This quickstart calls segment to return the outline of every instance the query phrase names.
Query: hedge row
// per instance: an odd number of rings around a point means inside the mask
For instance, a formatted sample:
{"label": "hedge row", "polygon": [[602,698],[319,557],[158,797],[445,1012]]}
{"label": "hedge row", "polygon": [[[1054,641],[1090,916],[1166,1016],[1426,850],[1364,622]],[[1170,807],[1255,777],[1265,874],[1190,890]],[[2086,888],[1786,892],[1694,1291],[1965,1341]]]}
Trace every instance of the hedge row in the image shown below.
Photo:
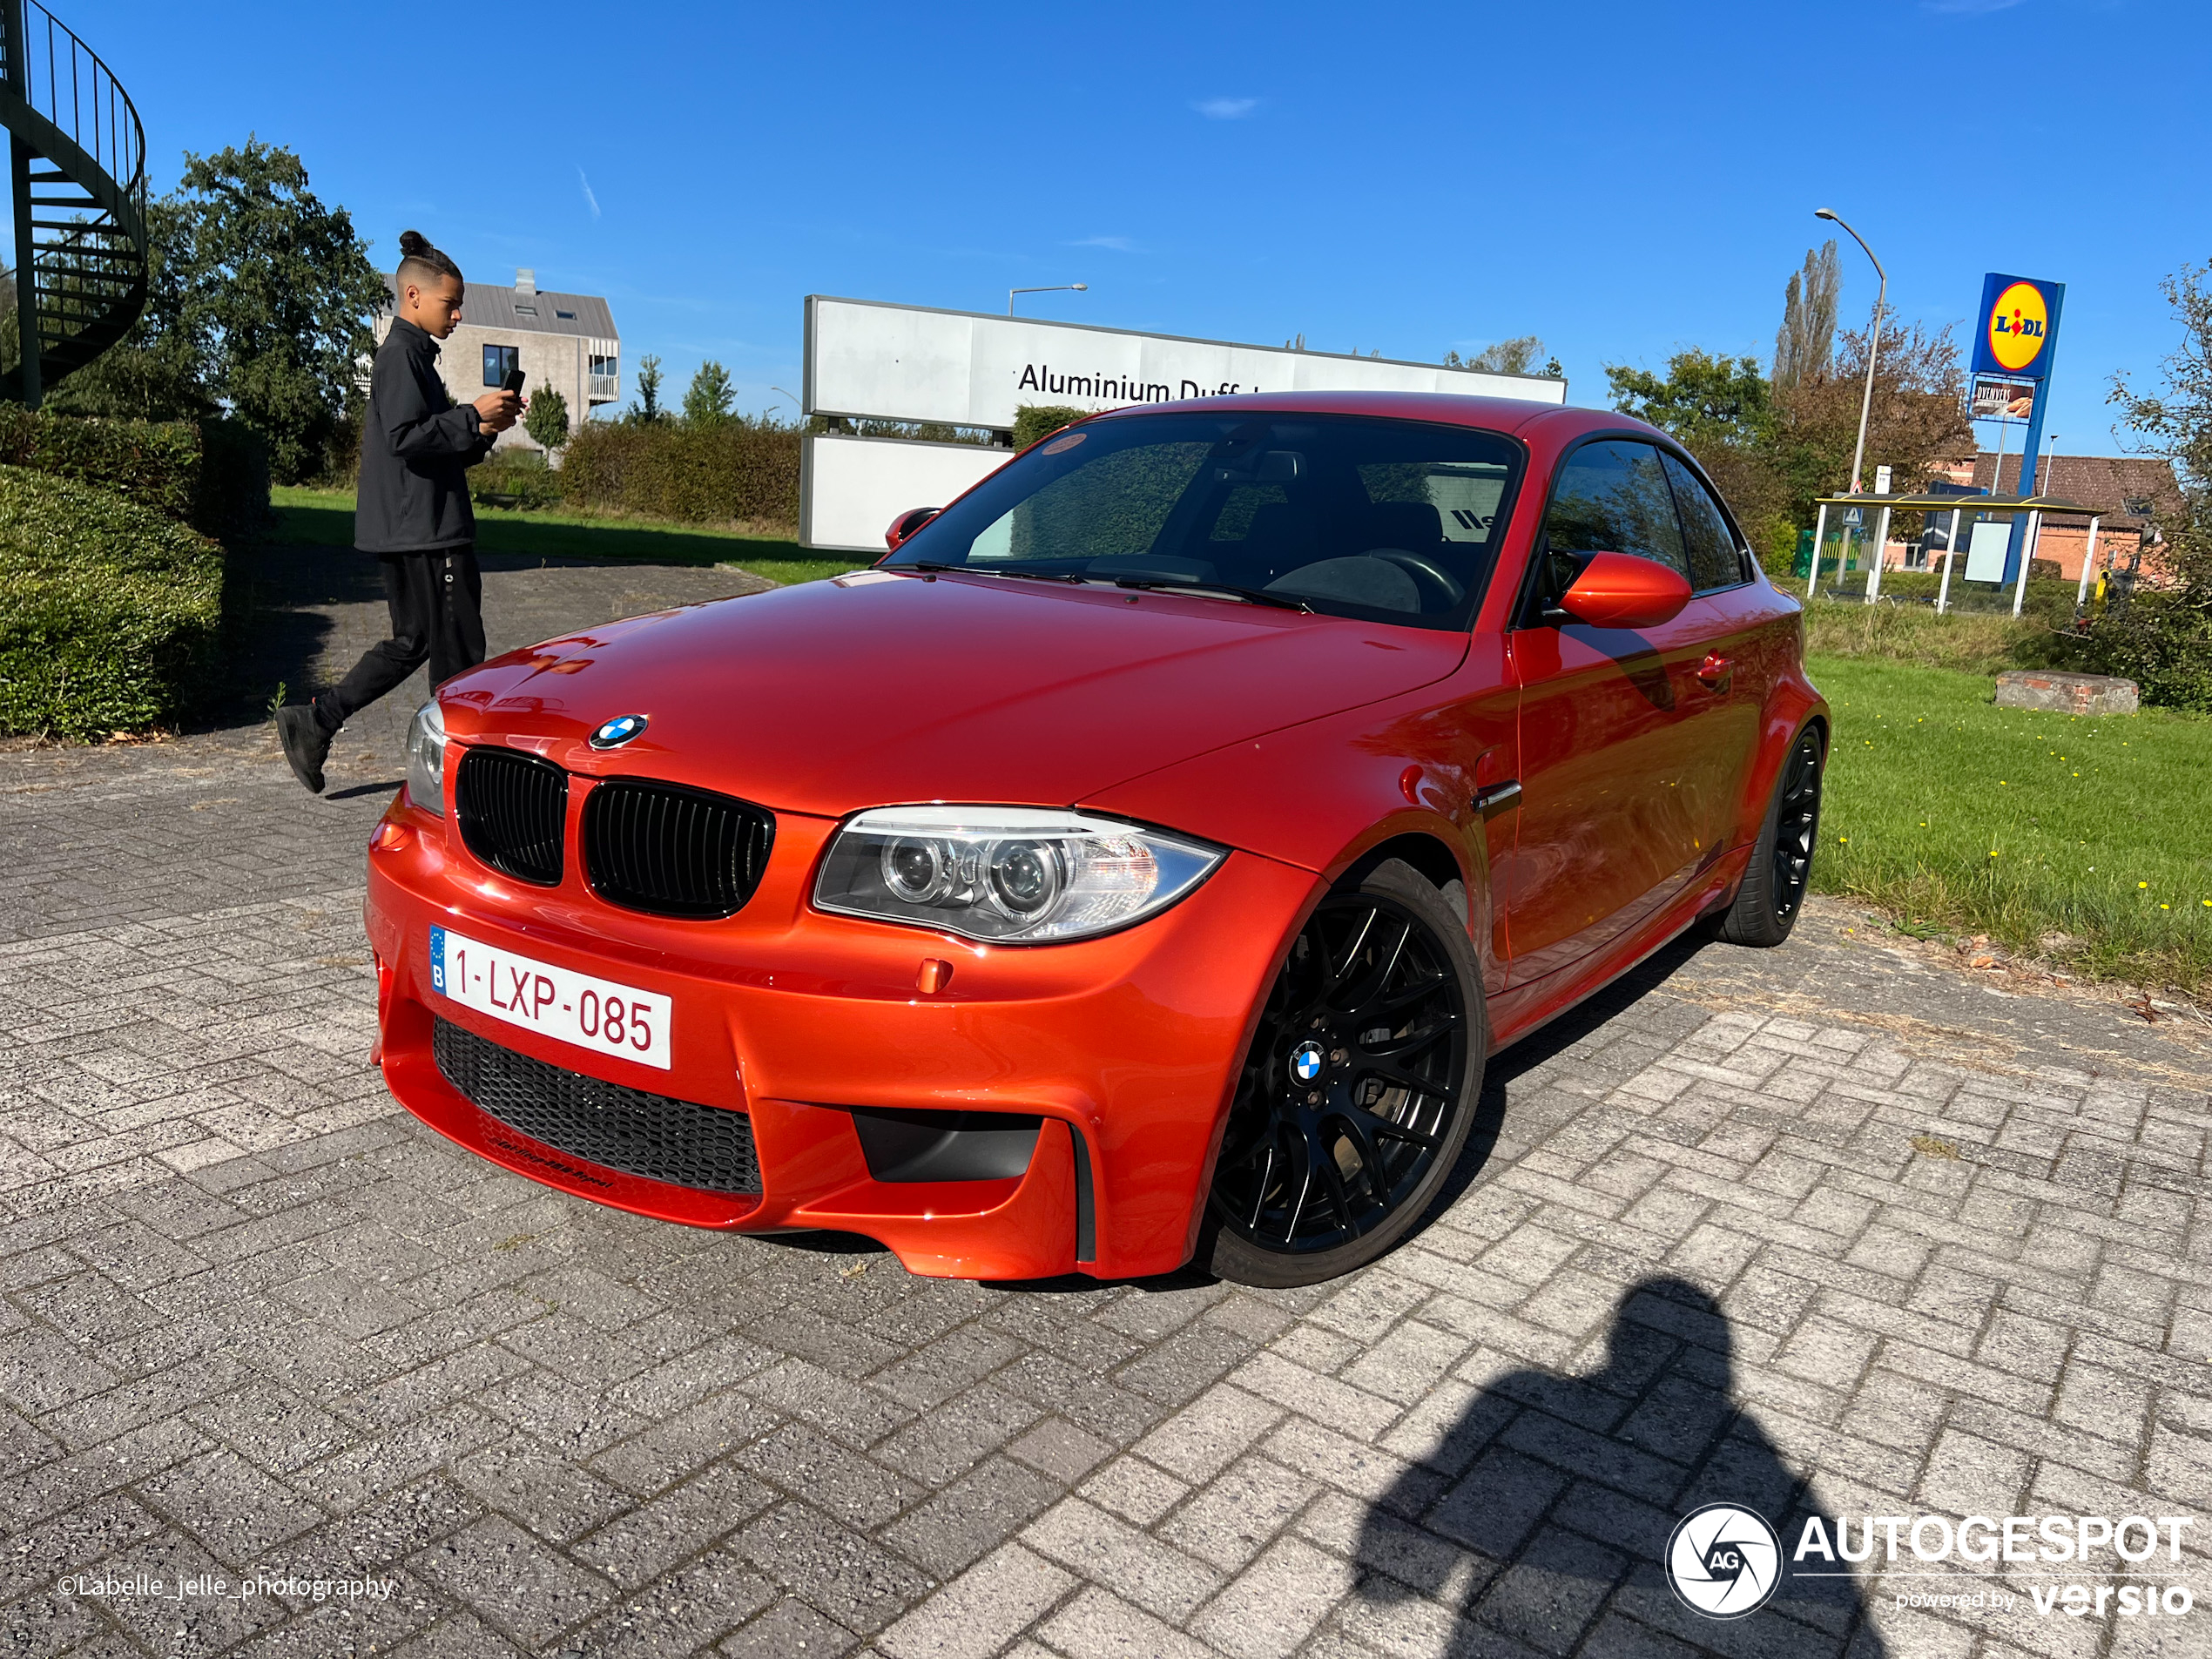
{"label": "hedge row", "polygon": [[270,521],[268,468],[266,449],[251,430],[237,421],[152,422],[73,416],[0,403],[0,465],[19,467],[99,486],[161,515],[217,536],[241,536],[259,531]]}
{"label": "hedge row", "polygon": [[117,730],[175,723],[203,692],[213,664],[221,620],[225,554],[219,544],[161,513],[104,489],[17,466],[0,465],[0,732],[98,738]]}
{"label": "hedge row", "polygon": [[613,510],[683,522],[765,521],[790,526],[798,521],[801,434],[794,428],[735,417],[714,421],[585,422],[562,454],[561,489],[564,505],[581,510]]}
{"label": "hedge row", "polygon": [[1049,433],[1083,417],[1093,412],[1070,406],[1022,405],[1018,407],[1014,428],[1014,446],[1016,450],[1024,449]]}
{"label": "hedge row", "polygon": [[490,458],[469,470],[468,480],[472,498],[477,504],[529,510],[544,510],[559,507],[565,498],[563,471],[548,467],[540,455],[528,450]]}

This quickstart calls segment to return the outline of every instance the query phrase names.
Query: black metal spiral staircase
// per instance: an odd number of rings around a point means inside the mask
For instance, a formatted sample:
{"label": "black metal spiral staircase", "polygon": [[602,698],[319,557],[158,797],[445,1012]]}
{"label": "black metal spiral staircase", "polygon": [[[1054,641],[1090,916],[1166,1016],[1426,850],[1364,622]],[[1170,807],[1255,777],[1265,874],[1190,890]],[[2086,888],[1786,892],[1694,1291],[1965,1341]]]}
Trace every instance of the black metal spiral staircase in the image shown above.
{"label": "black metal spiral staircase", "polygon": [[0,0],[0,51],[4,51],[4,76],[0,76],[0,123],[10,134],[10,172],[16,243],[17,363],[0,376],[0,396],[33,407],[64,376],[91,362],[129,331],[145,306],[147,292],[146,185],[143,128],[134,105],[104,62],[37,0]]}

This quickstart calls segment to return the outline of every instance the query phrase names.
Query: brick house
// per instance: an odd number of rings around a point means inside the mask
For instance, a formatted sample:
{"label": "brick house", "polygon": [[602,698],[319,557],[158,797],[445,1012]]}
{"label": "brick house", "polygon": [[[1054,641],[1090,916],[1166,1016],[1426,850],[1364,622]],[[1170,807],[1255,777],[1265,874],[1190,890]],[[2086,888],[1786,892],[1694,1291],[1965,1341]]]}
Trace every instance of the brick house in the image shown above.
{"label": "brick house", "polygon": [[[2183,501],[2168,462],[2153,457],[2060,455],[2047,457],[2036,477],[2037,492],[2102,509],[2098,550],[2099,566],[2128,568],[2139,547],[2151,512],[2175,512]],[[2065,579],[2078,582],[2087,549],[2089,520],[2085,517],[2047,516],[2042,521],[2034,559],[2056,563]],[[1971,457],[1961,456],[1942,468],[1942,476],[1952,483],[2002,496],[2017,492],[2021,457],[2014,453],[2000,457],[1984,450]],[[1907,563],[1904,545],[1892,543],[1892,566]],[[2155,552],[2144,560],[2144,574],[2155,579]],[[1961,505],[1971,514],[1972,497],[1964,497]]]}
{"label": "brick house", "polygon": [[[441,345],[440,375],[456,402],[472,401],[517,366],[526,374],[525,395],[548,387],[561,393],[568,406],[572,430],[588,418],[591,408],[619,400],[619,337],[605,299],[539,289],[531,269],[523,268],[512,287],[468,280],[462,320]],[[538,450],[520,423],[498,437],[497,450]],[[374,320],[375,338],[380,346],[391,327],[394,313],[388,308]],[[386,287],[396,296],[390,275]]]}

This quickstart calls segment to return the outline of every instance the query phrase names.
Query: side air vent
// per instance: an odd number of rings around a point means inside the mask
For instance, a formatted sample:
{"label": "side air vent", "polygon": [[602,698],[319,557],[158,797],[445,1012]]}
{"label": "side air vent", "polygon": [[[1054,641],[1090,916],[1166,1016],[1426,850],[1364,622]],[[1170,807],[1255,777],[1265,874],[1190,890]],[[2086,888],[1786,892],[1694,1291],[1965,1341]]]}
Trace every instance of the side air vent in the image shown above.
{"label": "side air vent", "polygon": [[732,798],[668,784],[618,779],[597,786],[585,799],[581,839],[588,878],[594,890],[616,906],[678,918],[712,919],[731,915],[748,902],[762,879],[773,836],[773,818],[763,809]]}
{"label": "side air vent", "polygon": [[563,877],[568,778],[562,770],[541,759],[501,748],[472,746],[462,756],[455,783],[456,820],[465,844],[472,854],[490,867],[522,880],[545,886],[556,886]]}

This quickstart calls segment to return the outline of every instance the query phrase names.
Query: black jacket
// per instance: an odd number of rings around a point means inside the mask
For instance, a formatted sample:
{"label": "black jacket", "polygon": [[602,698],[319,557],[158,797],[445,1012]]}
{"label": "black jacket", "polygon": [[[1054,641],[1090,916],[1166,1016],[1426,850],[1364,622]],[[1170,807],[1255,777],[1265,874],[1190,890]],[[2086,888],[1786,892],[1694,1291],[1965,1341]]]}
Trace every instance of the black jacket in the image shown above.
{"label": "black jacket", "polygon": [[377,554],[448,548],[473,543],[476,531],[465,471],[489,453],[495,435],[482,434],[474,405],[455,405],[437,372],[438,343],[421,327],[400,318],[376,354],[363,428],[357,498],[355,546]]}

